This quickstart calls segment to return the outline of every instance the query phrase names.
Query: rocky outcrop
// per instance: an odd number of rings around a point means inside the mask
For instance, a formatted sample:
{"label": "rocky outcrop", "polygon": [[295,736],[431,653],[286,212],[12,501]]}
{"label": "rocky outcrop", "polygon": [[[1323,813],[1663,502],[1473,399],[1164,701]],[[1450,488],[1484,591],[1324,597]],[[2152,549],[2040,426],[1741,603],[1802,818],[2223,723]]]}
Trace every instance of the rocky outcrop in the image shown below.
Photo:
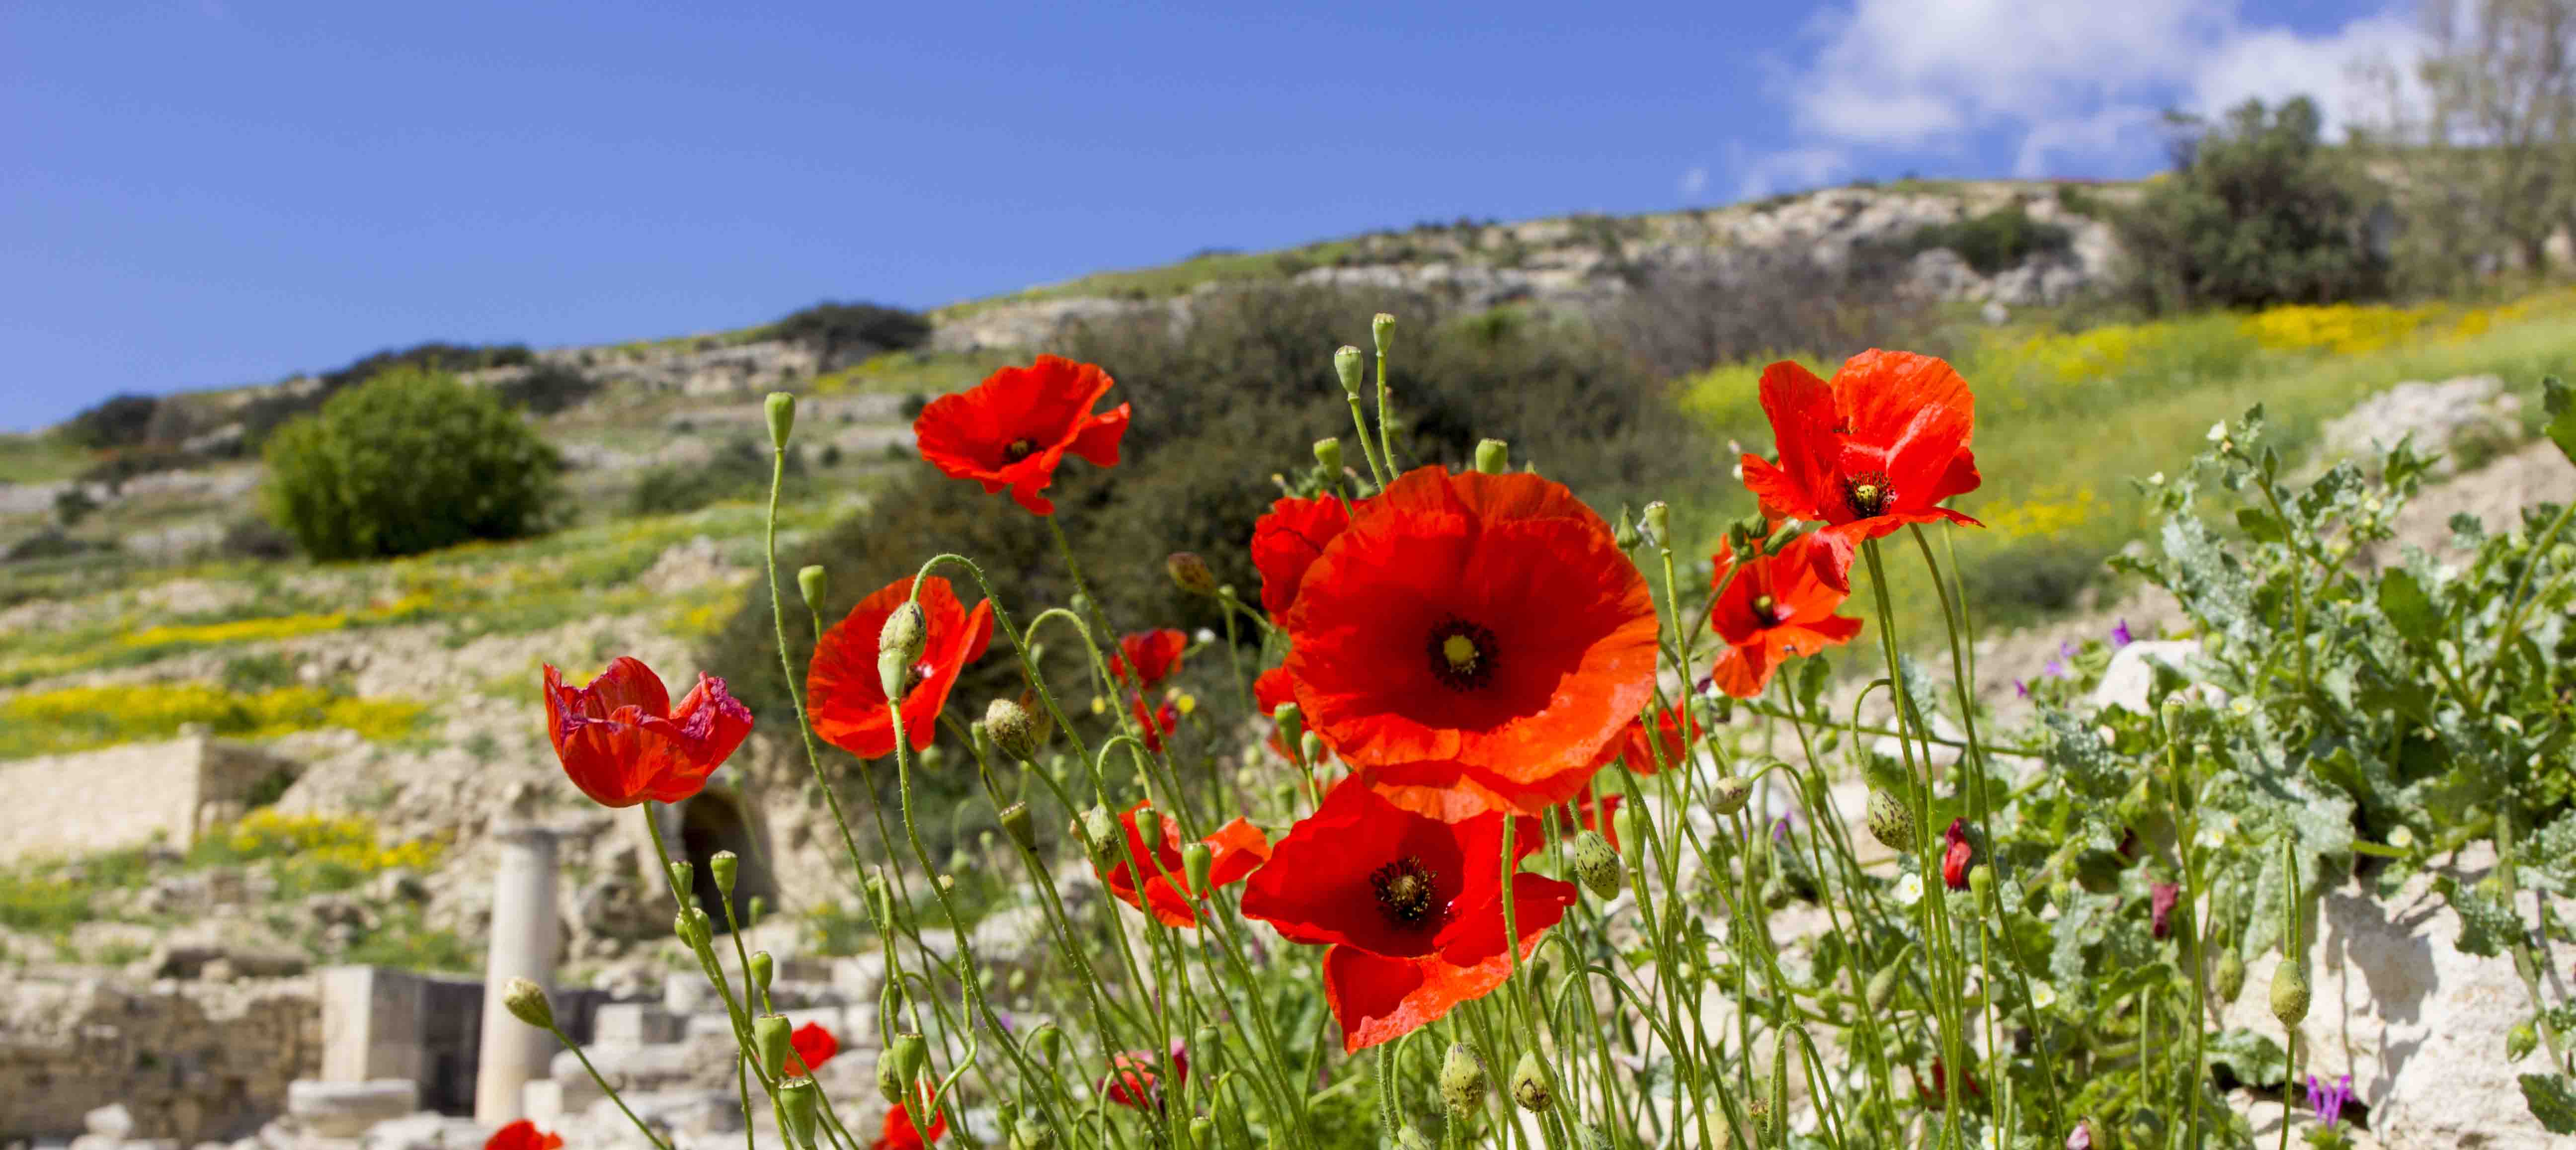
{"label": "rocky outcrop", "polygon": [[2431,474],[2446,477],[2465,466],[2473,468],[2521,439],[2520,398],[2506,391],[2501,377],[2484,375],[2456,378],[2440,382],[2408,381],[2398,383],[2323,426],[2321,462],[2350,458],[2367,464],[2404,439],[2416,453],[2436,457]]}
{"label": "rocky outcrop", "polygon": [[244,1136],[284,1108],[289,1082],[312,1075],[320,1060],[319,1005],[315,981],[304,977],[222,983],[165,981],[137,987],[97,978],[66,980],[14,979],[0,997],[0,1097],[9,1103],[0,1138],[61,1138],[83,1133],[90,1112],[121,1103],[119,1119],[136,1139],[176,1139],[181,1144]]}

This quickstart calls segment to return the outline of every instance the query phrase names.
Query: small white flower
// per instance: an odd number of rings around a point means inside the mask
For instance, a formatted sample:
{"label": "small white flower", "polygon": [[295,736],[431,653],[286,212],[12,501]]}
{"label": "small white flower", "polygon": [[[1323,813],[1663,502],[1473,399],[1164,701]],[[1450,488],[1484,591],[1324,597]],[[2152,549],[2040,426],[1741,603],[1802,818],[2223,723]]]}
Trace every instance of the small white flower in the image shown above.
{"label": "small white flower", "polygon": [[2416,841],[2410,827],[2399,825],[2391,830],[2388,836],[2388,844],[2393,847],[2404,849],[2412,847]]}
{"label": "small white flower", "polygon": [[2036,1008],[2044,1010],[2053,1006],[2058,1000],[2058,994],[2051,985],[2043,981],[2031,983],[2030,992],[2032,1005]]}
{"label": "small white flower", "polygon": [[2224,441],[2227,436],[2227,428],[2223,420],[2213,424],[2207,433],[2206,437],[2209,442],[2216,443]]}
{"label": "small white flower", "polygon": [[2160,470],[2151,474],[2148,478],[2147,482],[2152,486],[2160,486],[2164,484],[2166,480],[2164,475]]}
{"label": "small white flower", "polygon": [[2248,716],[2253,713],[2253,707],[2249,700],[2239,698],[2234,700],[2229,704],[2229,708],[2232,713],[2240,717]]}
{"label": "small white flower", "polygon": [[1990,1126],[1982,1131],[1980,1138],[1981,1150],[2007,1150],[2009,1143],[2002,1132],[1994,1127]]}
{"label": "small white flower", "polygon": [[1218,636],[1212,628],[1202,627],[1196,631],[1194,638],[1197,643],[1203,644],[1215,642]]}
{"label": "small white flower", "polygon": [[1911,907],[1920,901],[1924,892],[1924,884],[1919,874],[1907,873],[1899,878],[1894,887],[1894,898],[1902,906]]}

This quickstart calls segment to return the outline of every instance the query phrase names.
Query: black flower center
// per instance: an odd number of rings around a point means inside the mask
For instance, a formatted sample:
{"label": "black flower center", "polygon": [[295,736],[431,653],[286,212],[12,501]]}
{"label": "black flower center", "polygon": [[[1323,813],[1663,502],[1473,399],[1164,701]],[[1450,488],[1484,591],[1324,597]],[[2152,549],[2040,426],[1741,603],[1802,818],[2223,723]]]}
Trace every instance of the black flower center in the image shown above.
{"label": "black flower center", "polygon": [[1436,875],[1418,857],[1409,856],[1380,867],[1371,873],[1370,881],[1381,910],[1394,925],[1413,928],[1439,925],[1445,914],[1436,889]]}
{"label": "black flower center", "polygon": [[1889,477],[1884,471],[1870,471],[1849,476],[1844,479],[1843,488],[1847,506],[1854,518],[1872,518],[1885,513],[1893,505],[1895,494]]}
{"label": "black flower center", "polygon": [[1481,688],[1491,681],[1496,643],[1494,633],[1488,628],[1453,617],[1433,629],[1427,640],[1427,655],[1434,677],[1452,690],[1465,691]]}
{"label": "black flower center", "polygon": [[1013,441],[1004,448],[1006,462],[1014,463],[1024,460],[1036,452],[1036,445],[1033,440],[1023,437]]}

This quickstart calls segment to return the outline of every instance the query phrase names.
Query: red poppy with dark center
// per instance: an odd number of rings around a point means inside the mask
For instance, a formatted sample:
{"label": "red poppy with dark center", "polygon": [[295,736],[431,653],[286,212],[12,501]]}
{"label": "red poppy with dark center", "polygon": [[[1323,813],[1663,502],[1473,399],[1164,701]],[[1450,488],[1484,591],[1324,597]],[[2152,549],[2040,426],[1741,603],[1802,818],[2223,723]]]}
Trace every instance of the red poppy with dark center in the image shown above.
{"label": "red poppy with dark center", "polygon": [[532,1120],[522,1119],[503,1125],[486,1142],[485,1150],[557,1150],[565,1144],[559,1134],[540,1131]]}
{"label": "red poppy with dark center", "polygon": [[1534,813],[1571,798],[1596,769],[1599,752],[1642,707],[1653,687],[1657,621],[1645,581],[1614,541],[1608,525],[1560,485],[1535,475],[1452,474],[1431,466],[1401,476],[1322,550],[1302,579],[1285,625],[1292,644],[1285,666],[1309,728],[1401,805],[1458,819],[1487,807]]}
{"label": "red poppy with dark center", "polygon": [[1772,517],[1820,521],[1828,525],[1820,532],[1837,561],[1825,572],[1835,586],[1847,590],[1850,557],[1861,540],[1886,536],[1906,524],[1945,520],[1979,527],[1977,520],[1938,504],[1976,489],[1981,482],[1969,446],[1974,424],[1973,396],[1966,382],[1945,361],[1917,354],[1873,349],[1848,359],[1829,384],[1793,361],[1770,364],[1760,380],[1761,402],[1772,426],[1779,455],[1777,463],[1749,454],[1743,457],[1743,479]]}
{"label": "red poppy with dark center", "polygon": [[792,1051],[785,1064],[785,1074],[790,1077],[803,1076],[819,1069],[839,1052],[840,1046],[835,1036],[819,1023],[810,1021],[792,1031],[790,1038]]}
{"label": "red poppy with dark center", "polygon": [[[1687,714],[1687,707],[1666,707],[1657,704],[1648,710],[1655,722],[1655,738],[1650,742],[1646,714],[1628,723],[1619,738],[1604,747],[1599,765],[1607,766],[1616,761],[1623,762],[1631,772],[1651,776],[1664,767],[1686,762],[1700,734],[1696,719]],[[1677,720],[1675,712],[1684,712]]]}
{"label": "red poppy with dark center", "polygon": [[[1181,832],[1176,822],[1166,816],[1156,816],[1161,832],[1150,860],[1146,853],[1146,837],[1138,825],[1138,812],[1146,807],[1141,801],[1121,813],[1127,860],[1098,873],[1115,898],[1141,910],[1149,904],[1156,919],[1175,928],[1195,926],[1197,918],[1190,899],[1181,892],[1184,881]],[[1243,880],[1270,857],[1271,846],[1260,830],[1239,817],[1202,840],[1212,851],[1211,885],[1221,888]]]}
{"label": "red poppy with dark center", "polygon": [[676,803],[696,795],[716,768],[728,758],[753,728],[752,714],[728,694],[723,680],[704,675],[675,709],[660,678],[640,660],[620,656],[585,687],[567,687],[557,667],[543,666],[542,687],[550,738],[566,774],[585,795],[608,807],[628,807],[647,800]]}
{"label": "red poppy with dark center", "polygon": [[1123,635],[1119,641],[1120,653],[1109,658],[1110,673],[1117,680],[1143,690],[1151,690],[1179,669],[1182,656],[1188,646],[1188,636],[1180,630],[1165,628]]}
{"label": "red poppy with dark center", "polygon": [[1848,589],[1835,587],[1828,566],[1833,560],[1830,546],[1815,532],[1793,539],[1776,556],[1759,556],[1736,566],[1731,550],[1722,546],[1712,561],[1721,579],[1733,564],[1734,573],[1710,611],[1711,626],[1727,647],[1718,654],[1710,679],[1721,690],[1740,699],[1762,695],[1774,672],[1790,657],[1812,655],[1857,636],[1862,621],[1833,613],[1848,597]]}
{"label": "red poppy with dark center", "polygon": [[[882,630],[887,618],[911,595],[913,581],[909,576],[866,597],[823,635],[812,656],[807,684],[814,733],[864,759],[881,758],[895,749],[894,726],[877,664]],[[981,601],[969,612],[943,577],[931,576],[923,582],[919,599],[928,638],[921,658],[911,670],[902,699],[904,729],[915,752],[928,747],[935,738],[938,717],[963,666],[985,654],[992,629],[992,604]]]}
{"label": "red poppy with dark center", "polygon": [[[1113,1055],[1110,1061],[1111,1073],[1103,1079],[1100,1089],[1111,1102],[1134,1109],[1160,1109],[1164,1102],[1160,1076],[1156,1069],[1156,1060],[1151,1054],[1140,1051],[1127,1051]],[[1169,1060],[1175,1089],[1187,1082],[1190,1057],[1182,1040],[1174,1040],[1169,1047]]]}
{"label": "red poppy with dark center", "polygon": [[1965,890],[1968,884],[1968,873],[1975,864],[1973,848],[1963,818],[1954,820],[1944,831],[1945,847],[1942,863],[1942,872],[1945,885],[1952,890]]}
{"label": "red poppy with dark center", "polygon": [[871,1150],[924,1150],[929,1145],[938,1141],[945,1133],[944,1114],[935,1113],[926,1135],[916,1127],[910,1116],[907,1105],[899,1104],[889,1107],[883,1119],[880,1137],[871,1143]]}
{"label": "red poppy with dark center", "polygon": [[[1525,960],[1576,898],[1572,884],[1536,875],[1516,875],[1511,885],[1518,938],[1507,942],[1501,873],[1504,815],[1489,813],[1453,824],[1402,809],[1354,778],[1334,787],[1315,814],[1300,822],[1275,846],[1271,861],[1249,879],[1241,905],[1246,916],[1266,920],[1291,941],[1330,946],[1324,957],[1325,998],[1345,1031],[1346,1053],[1392,1040],[1444,1016],[1459,1003],[1484,996],[1509,977],[1514,943]],[[1542,843],[1538,819],[1515,815],[1513,866]]]}
{"label": "red poppy with dark center", "polygon": [[1573,805],[1580,829],[1595,830],[1602,834],[1615,851],[1621,846],[1615,826],[1617,812],[1625,796],[1617,793],[1607,793],[1596,798],[1591,790],[1586,790],[1575,797]]}
{"label": "red poppy with dark center", "polygon": [[1132,414],[1126,403],[1102,414],[1093,410],[1115,381],[1098,366],[1042,355],[1030,366],[1001,368],[968,392],[936,398],[923,408],[913,427],[922,457],[950,477],[978,481],[988,494],[1008,488],[1019,505],[1038,515],[1053,514],[1053,503],[1040,492],[1051,484],[1057,468],[1068,451],[1105,468],[1119,463],[1119,444]]}
{"label": "red poppy with dark center", "polygon": [[1262,580],[1262,605],[1274,620],[1284,620],[1308,570],[1321,551],[1350,524],[1350,514],[1341,498],[1327,495],[1311,498],[1284,498],[1274,502],[1271,511],[1257,520],[1250,546],[1252,558]]}
{"label": "red poppy with dark center", "polygon": [[1172,702],[1166,702],[1149,712],[1142,696],[1130,697],[1130,712],[1137,725],[1143,742],[1149,752],[1160,754],[1164,748],[1164,737],[1177,729],[1178,709]]}

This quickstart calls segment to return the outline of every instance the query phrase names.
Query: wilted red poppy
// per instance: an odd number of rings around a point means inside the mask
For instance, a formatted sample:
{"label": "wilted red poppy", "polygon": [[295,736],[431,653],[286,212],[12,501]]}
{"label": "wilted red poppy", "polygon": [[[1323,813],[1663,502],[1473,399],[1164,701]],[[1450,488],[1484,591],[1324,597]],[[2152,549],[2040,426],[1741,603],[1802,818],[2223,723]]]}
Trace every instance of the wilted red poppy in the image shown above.
{"label": "wilted red poppy", "polygon": [[889,1107],[884,1117],[880,1137],[872,1142],[870,1150],[924,1150],[929,1144],[937,1142],[945,1133],[944,1115],[934,1112],[932,1123],[926,1135],[915,1126],[908,1111],[908,1104],[900,1104]]}
{"label": "wilted red poppy", "polygon": [[[1461,822],[1445,822],[1400,808],[1355,778],[1335,786],[1312,817],[1299,821],[1275,847],[1271,860],[1249,878],[1242,902],[1243,914],[1268,921],[1290,941],[1330,945],[1323,960],[1326,1000],[1344,1029],[1346,1053],[1400,1037],[1493,990],[1511,974],[1500,876],[1504,815],[1490,812]],[[1571,883],[1522,873],[1511,884],[1520,955],[1526,958],[1577,897]],[[1542,843],[1538,819],[1515,815],[1516,823],[1512,865]]]}
{"label": "wilted red poppy", "polygon": [[[1929,1109],[1940,1110],[1946,1106],[1947,1093],[1946,1072],[1941,1056],[1935,1055],[1932,1061],[1928,1087],[1919,1076],[1916,1083],[1919,1098]],[[1971,1068],[1963,1073],[1962,1090],[1966,1095],[1983,1096],[1982,1087]]]}
{"label": "wilted red poppy", "polygon": [[1607,793],[1596,798],[1589,789],[1576,796],[1573,804],[1580,828],[1600,832],[1615,851],[1621,847],[1615,824],[1617,812],[1625,796],[1618,793]]}
{"label": "wilted red poppy", "polygon": [[1312,498],[1285,498],[1275,501],[1270,512],[1257,519],[1250,545],[1252,559],[1262,579],[1262,605],[1275,620],[1284,620],[1308,569],[1325,547],[1349,525],[1350,515],[1341,499],[1331,494]]}
{"label": "wilted red poppy", "polygon": [[2171,928],[2171,915],[2180,898],[2181,888],[2177,883],[2150,883],[2151,934],[2154,939],[2161,940],[2169,937]]}
{"label": "wilted red poppy", "polygon": [[819,1069],[839,1052],[840,1046],[835,1036],[819,1023],[810,1021],[792,1031],[790,1038],[792,1051],[785,1064],[784,1071],[787,1077],[803,1076]]}
{"label": "wilted red poppy", "polygon": [[[1156,1060],[1149,1052],[1127,1051],[1113,1055],[1110,1061],[1111,1073],[1103,1079],[1100,1088],[1110,1101],[1133,1109],[1162,1108],[1164,1100],[1159,1073],[1155,1070]],[[1183,1042],[1176,1039],[1169,1046],[1169,1060],[1175,1089],[1186,1083],[1189,1066],[1188,1052]]]}
{"label": "wilted red poppy", "polygon": [[1976,489],[1981,482],[1969,446],[1974,424],[1973,397],[1966,382],[1945,361],[1919,354],[1872,349],[1848,359],[1829,384],[1794,362],[1781,361],[1766,368],[1760,383],[1761,401],[1772,426],[1779,457],[1777,464],[1750,454],[1743,457],[1743,479],[1772,517],[1824,521],[1823,535],[1839,561],[1826,572],[1836,586],[1847,590],[1850,555],[1860,540],[1885,536],[1905,524],[1944,520],[1981,527],[1975,519],[1937,504]]}
{"label": "wilted red poppy", "polygon": [[1123,635],[1119,641],[1119,653],[1108,658],[1112,677],[1123,683],[1129,683],[1141,690],[1151,690],[1179,669],[1181,658],[1188,645],[1188,636],[1180,630],[1166,628]]}
{"label": "wilted red poppy", "polygon": [[[893,723],[877,665],[881,632],[887,618],[911,595],[913,579],[908,576],[866,597],[822,636],[812,656],[807,684],[811,721],[818,736],[864,759],[879,758],[895,750]],[[980,601],[971,611],[965,609],[945,579],[934,575],[923,582],[919,601],[926,627],[925,651],[910,673],[902,702],[904,727],[913,750],[926,749],[935,738],[937,718],[962,667],[986,653],[992,627],[992,604]]]}
{"label": "wilted red poppy", "polygon": [[[1642,714],[1626,726],[1619,737],[1605,746],[1599,760],[1600,765],[1607,766],[1616,761],[1623,761],[1631,772],[1650,776],[1666,766],[1687,762],[1700,735],[1695,717],[1688,715],[1687,705],[1672,707],[1655,706],[1648,709],[1655,720],[1655,739],[1650,743],[1646,715]],[[1682,712],[1682,717],[1677,721],[1675,712]]]}
{"label": "wilted red poppy", "polygon": [[1142,741],[1149,752],[1160,754],[1164,748],[1164,736],[1171,734],[1177,727],[1178,711],[1174,703],[1166,702],[1149,712],[1142,696],[1132,696],[1130,700],[1130,712],[1137,725]]}
{"label": "wilted red poppy", "polygon": [[1965,829],[1964,819],[1955,819],[1944,831],[1945,847],[1942,864],[1942,872],[1945,885],[1952,890],[1964,890],[1967,886],[1968,873],[1974,864],[1974,850]]}
{"label": "wilted red poppy", "polygon": [[[1834,587],[1827,566],[1833,561],[1829,544],[1816,532],[1793,539],[1777,555],[1753,558],[1739,566],[1710,611],[1711,625],[1726,646],[1718,655],[1710,676],[1719,689],[1736,698],[1754,698],[1763,692],[1776,669],[1790,657],[1816,654],[1827,647],[1847,642],[1860,631],[1862,621],[1833,613],[1848,597],[1848,589]],[[1735,559],[1723,544],[1713,562],[1721,578]]]}
{"label": "wilted red poppy", "polygon": [[1115,382],[1098,366],[1042,354],[1029,368],[1002,367],[973,389],[929,402],[914,423],[920,454],[948,477],[979,481],[989,495],[1009,487],[1015,501],[1034,514],[1051,515],[1053,502],[1039,493],[1051,484],[1056,469],[1068,451],[1105,468],[1119,463],[1119,444],[1132,414],[1127,403],[1101,414],[1092,410]]}
{"label": "wilted red poppy", "polygon": [[543,666],[542,685],[550,738],[567,775],[587,797],[609,807],[627,807],[648,800],[676,803],[696,795],[716,768],[738,747],[754,725],[750,711],[728,694],[723,680],[701,674],[697,685],[673,709],[662,681],[648,666],[633,657],[619,657],[585,687],[566,687],[560,671],[550,664]]}
{"label": "wilted red poppy", "polygon": [[[1122,813],[1127,860],[1098,873],[1114,897],[1141,911],[1149,901],[1156,919],[1175,928],[1195,926],[1196,918],[1191,900],[1180,891],[1184,879],[1181,835],[1176,821],[1157,815],[1161,830],[1154,855],[1148,860],[1145,837],[1137,823],[1137,813],[1146,805],[1140,801]],[[1242,880],[1270,856],[1270,844],[1260,830],[1239,817],[1200,841],[1212,848],[1211,884],[1220,888]]]}
{"label": "wilted red poppy", "polygon": [[1638,712],[1651,692],[1657,656],[1657,620],[1647,586],[1601,519],[1561,485],[1533,474],[1460,474],[1428,466],[1399,478],[1322,551],[1303,578],[1285,624],[1293,645],[1284,665],[1310,730],[1404,805],[1460,818],[1482,805],[1531,813],[1570,799],[1592,772],[1601,749]]}
{"label": "wilted red poppy", "polygon": [[565,1144],[560,1135],[549,1132],[541,1132],[531,1120],[522,1119],[504,1125],[487,1140],[485,1150],[557,1150]]}

